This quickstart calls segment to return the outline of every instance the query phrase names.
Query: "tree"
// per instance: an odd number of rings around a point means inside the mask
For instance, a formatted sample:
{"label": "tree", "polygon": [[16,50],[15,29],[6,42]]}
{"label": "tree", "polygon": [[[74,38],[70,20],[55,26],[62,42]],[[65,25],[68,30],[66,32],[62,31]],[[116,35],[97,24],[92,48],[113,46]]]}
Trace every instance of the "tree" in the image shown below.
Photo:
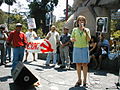
{"label": "tree", "polygon": [[9,17],[9,30],[14,30],[15,28],[16,23],[20,23],[24,26],[23,27],[22,31],[25,32],[27,31],[27,23],[26,19],[23,19],[23,16],[19,14],[10,14]]}
{"label": "tree", "polygon": [[5,23],[6,19],[6,15],[0,8],[0,24],[1,24]]}
{"label": "tree", "polygon": [[[69,17],[73,14],[73,10],[71,6],[69,4],[68,7],[68,17]],[[65,16],[66,14],[66,9],[63,10],[64,14]]]}
{"label": "tree", "polygon": [[55,23],[53,24],[57,27],[57,31],[61,34],[63,30],[63,27],[66,21],[60,20],[62,21],[58,21]]}
{"label": "tree", "polygon": [[8,5],[13,5],[13,3],[16,3],[16,0],[0,0],[0,5],[1,7],[2,3],[6,3]]}
{"label": "tree", "polygon": [[43,33],[46,34],[48,31],[49,27],[47,26],[46,25],[46,14],[54,10],[54,5],[55,7],[58,3],[58,0],[40,0],[42,1],[37,0],[33,0],[33,2],[30,2],[29,6],[30,12],[30,17],[35,18],[37,29],[40,28],[42,28]]}
{"label": "tree", "polygon": [[112,18],[111,23],[111,32],[113,32],[117,30],[120,30],[120,20],[119,15],[120,17],[120,12],[118,12],[118,9],[112,9],[111,12],[111,20]]}
{"label": "tree", "polygon": [[111,12],[111,19],[112,17],[111,24],[111,36],[116,37],[114,38],[119,38],[120,34],[120,20],[119,15],[120,17],[120,11],[119,13],[118,9],[112,9]]}

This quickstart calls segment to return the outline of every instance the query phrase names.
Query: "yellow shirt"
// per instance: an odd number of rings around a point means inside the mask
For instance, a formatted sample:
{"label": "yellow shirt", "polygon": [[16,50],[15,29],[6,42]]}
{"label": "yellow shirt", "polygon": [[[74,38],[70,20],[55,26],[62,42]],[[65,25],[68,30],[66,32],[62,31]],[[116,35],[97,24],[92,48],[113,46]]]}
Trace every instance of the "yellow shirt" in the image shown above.
{"label": "yellow shirt", "polygon": [[[81,48],[89,47],[89,42],[87,40],[86,33],[82,31],[78,28],[74,28],[71,35],[71,38],[73,38],[77,41],[74,42],[74,47]],[[88,35],[90,36],[90,30],[87,28],[84,29],[86,30]]]}

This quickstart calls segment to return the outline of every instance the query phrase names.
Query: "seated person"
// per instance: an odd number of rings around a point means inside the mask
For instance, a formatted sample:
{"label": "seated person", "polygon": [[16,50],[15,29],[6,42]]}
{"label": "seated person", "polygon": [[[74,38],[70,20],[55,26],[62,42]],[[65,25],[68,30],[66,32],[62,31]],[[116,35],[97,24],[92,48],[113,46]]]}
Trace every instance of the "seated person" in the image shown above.
{"label": "seated person", "polygon": [[92,36],[91,35],[91,39],[89,43],[90,56],[91,59],[95,61],[95,67],[94,68],[98,67],[97,66],[97,61],[94,56],[95,56],[95,55],[97,52],[96,53],[97,49],[97,42],[96,37]]}
{"label": "seated person", "polygon": [[90,55],[94,54],[96,52],[97,46],[97,41],[94,36],[91,36],[91,39],[89,45]]}
{"label": "seated person", "polygon": [[106,39],[105,38],[103,35],[104,34],[100,35],[99,39],[100,37],[100,39],[98,43],[98,47],[99,46],[101,50],[98,52],[100,52],[98,56],[98,63],[99,61],[98,65],[98,69],[97,67],[98,71],[101,67],[101,65],[103,58],[104,58],[108,57],[110,45],[108,40]]}

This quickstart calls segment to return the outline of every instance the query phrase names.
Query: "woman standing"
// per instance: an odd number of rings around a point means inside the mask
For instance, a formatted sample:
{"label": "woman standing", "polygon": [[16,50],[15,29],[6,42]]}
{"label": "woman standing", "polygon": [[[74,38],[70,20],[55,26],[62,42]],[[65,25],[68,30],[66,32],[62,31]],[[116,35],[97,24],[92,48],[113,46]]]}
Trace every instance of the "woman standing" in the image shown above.
{"label": "woman standing", "polygon": [[74,42],[73,55],[73,63],[76,63],[76,67],[78,76],[78,80],[75,85],[76,86],[78,86],[82,84],[81,75],[81,67],[83,70],[83,75],[84,77],[83,82],[83,86],[86,86],[86,81],[88,69],[88,66],[87,66],[90,61],[89,54],[89,42],[91,38],[90,34],[90,30],[87,28],[85,28],[86,23],[86,19],[85,17],[80,15],[77,19],[77,27],[73,29],[71,37],[71,41]]}

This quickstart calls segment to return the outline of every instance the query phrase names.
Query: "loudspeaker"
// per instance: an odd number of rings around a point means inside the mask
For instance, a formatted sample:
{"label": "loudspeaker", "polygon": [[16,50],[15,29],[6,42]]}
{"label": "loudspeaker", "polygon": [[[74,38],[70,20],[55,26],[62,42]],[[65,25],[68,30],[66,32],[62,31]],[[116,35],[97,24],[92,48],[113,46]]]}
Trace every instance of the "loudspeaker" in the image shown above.
{"label": "loudspeaker", "polygon": [[23,86],[28,86],[32,85],[39,80],[29,71],[31,70],[28,70],[22,62],[19,62],[16,67],[11,73],[15,84]]}
{"label": "loudspeaker", "polygon": [[120,69],[119,67],[119,71],[118,82],[118,86],[120,86]]}

